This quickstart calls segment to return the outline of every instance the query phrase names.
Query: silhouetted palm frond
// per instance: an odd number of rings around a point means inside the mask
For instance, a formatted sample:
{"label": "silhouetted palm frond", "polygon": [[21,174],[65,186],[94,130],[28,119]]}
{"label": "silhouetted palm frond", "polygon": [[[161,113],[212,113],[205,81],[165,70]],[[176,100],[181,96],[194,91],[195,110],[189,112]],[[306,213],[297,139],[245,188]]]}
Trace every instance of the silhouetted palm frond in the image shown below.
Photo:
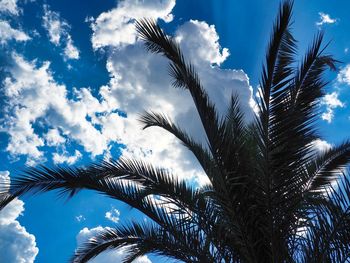
{"label": "silhouetted palm frond", "polygon": [[108,249],[112,249],[126,247],[127,251],[129,252],[127,256],[122,262],[131,262],[136,258],[149,253],[153,253],[172,258],[181,260],[185,262],[213,262],[215,259],[210,256],[203,248],[202,235],[195,229],[190,229],[182,230],[182,236],[185,242],[179,242],[179,239],[173,236],[166,230],[153,223],[141,224],[133,222],[134,223],[126,224],[112,228],[108,228],[102,231],[96,236],[90,239],[77,250],[72,262],[77,263],[83,263],[96,256],[100,253]]}
{"label": "silhouetted palm frond", "polygon": [[197,142],[193,139],[185,132],[170,120],[171,119],[163,114],[152,112],[146,112],[141,116],[140,120],[144,125],[144,129],[156,126],[164,129],[172,134],[181,141],[183,145],[189,149],[195,156],[198,161],[208,176],[212,179],[212,171],[215,170],[215,163],[211,154],[204,146]]}
{"label": "silhouetted palm frond", "polygon": [[347,168],[350,160],[350,142],[347,141],[324,152],[315,152],[314,141],[319,138],[316,125],[319,114],[317,105],[324,94],[324,89],[328,82],[324,80],[324,74],[327,69],[335,70],[337,61],[324,52],[327,45],[323,45],[323,33],[317,33],[299,65],[296,58],[297,43],[291,32],[293,2],[287,0],[281,4],[277,18],[274,24],[260,82],[259,112],[251,123],[247,123],[237,95],[232,95],[226,114],[221,117],[202,84],[194,66],[185,59],[177,42],[169,36],[152,20],[141,20],[136,23],[136,29],[149,51],[163,55],[170,60],[170,73],[174,80],[173,86],[187,90],[192,97],[207,139],[205,143],[197,140],[163,113],[146,112],[139,118],[145,127],[159,127],[175,136],[196,158],[211,182],[203,186],[194,185],[174,175],[168,170],[137,160],[122,158],[116,161],[106,161],[83,168],[53,167],[30,168],[22,175],[12,178],[11,185],[4,184],[0,193],[0,210],[15,198],[28,193],[33,194],[55,190],[60,194],[70,198],[83,189],[93,190],[112,198],[120,200],[143,213],[148,219],[145,223],[133,222],[107,228],[78,248],[72,262],[86,262],[106,250],[123,248],[128,253],[123,262],[131,262],[138,257],[151,253],[186,262],[248,263],[269,262],[350,262],[350,181]]}

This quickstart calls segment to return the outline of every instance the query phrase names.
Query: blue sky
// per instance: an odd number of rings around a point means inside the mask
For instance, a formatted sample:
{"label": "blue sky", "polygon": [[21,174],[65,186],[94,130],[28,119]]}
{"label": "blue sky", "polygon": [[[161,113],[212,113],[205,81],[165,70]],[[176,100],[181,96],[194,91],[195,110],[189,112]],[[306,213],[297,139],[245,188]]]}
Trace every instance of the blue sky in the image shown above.
{"label": "blue sky", "polygon": [[[207,180],[191,155],[172,137],[157,129],[143,130],[137,120],[139,112],[152,109],[166,113],[197,137],[203,136],[188,93],[171,87],[171,80],[167,73],[167,61],[161,57],[147,53],[135,33],[133,25],[134,20],[146,17],[157,19],[163,27],[178,40],[187,58],[191,60],[197,69],[205,87],[222,112],[231,93],[236,91],[248,119],[252,117],[254,105],[251,101],[256,92],[270,30],[280,1],[192,0],[144,0],[106,1],[94,0],[80,1],[0,0],[0,97],[1,101],[0,126],[0,180],[6,180],[21,173],[26,165],[53,164],[81,166],[105,158],[117,158],[121,155],[145,159],[156,164],[172,168],[181,177],[202,184]],[[66,262],[72,254],[78,243],[94,234],[100,229],[122,223],[126,220],[148,220],[124,204],[90,192],[82,192],[71,200],[58,199],[55,192],[16,200],[0,213],[0,262],[32,262],[47,263]],[[323,139],[315,142],[315,146],[322,149],[347,138],[350,121],[349,97],[350,75],[350,29],[349,0],[340,0],[335,3],[328,0],[295,0],[293,31],[298,42],[301,57],[316,32],[324,29],[326,41],[331,41],[327,51],[341,61],[338,72],[327,73],[326,97],[320,103],[319,131]],[[99,263],[118,262],[123,255],[124,251],[115,251],[98,257],[92,262]],[[149,254],[138,262],[166,262]]]}

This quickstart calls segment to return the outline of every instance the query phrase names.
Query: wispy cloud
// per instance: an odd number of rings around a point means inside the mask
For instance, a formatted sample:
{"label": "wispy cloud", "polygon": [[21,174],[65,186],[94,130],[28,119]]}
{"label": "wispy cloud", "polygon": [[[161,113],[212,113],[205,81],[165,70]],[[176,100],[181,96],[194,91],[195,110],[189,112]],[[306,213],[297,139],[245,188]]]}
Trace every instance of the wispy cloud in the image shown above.
{"label": "wispy cloud", "polygon": [[86,220],[86,219],[83,215],[79,215],[75,217],[76,221],[81,222]]}
{"label": "wispy cloud", "polygon": [[349,85],[350,85],[350,64],[348,64],[340,70],[337,76],[337,79],[338,83]]}
{"label": "wispy cloud", "polygon": [[75,59],[79,59],[80,55],[79,51],[76,46],[74,46],[72,39],[70,35],[67,35],[67,38],[66,45],[64,49],[64,53],[66,57],[66,58]]}
{"label": "wispy cloud", "polygon": [[317,23],[316,21],[316,25],[320,27],[321,26],[325,24],[333,24],[339,21],[338,20],[337,18],[331,18],[330,15],[322,12],[319,12],[319,15],[320,19]]}
{"label": "wispy cloud", "polygon": [[73,155],[70,155],[64,148],[63,153],[53,153],[53,160],[55,164],[59,164],[66,163],[69,165],[71,165],[75,163],[80,159],[81,159],[82,155],[80,151],[76,150],[75,151]]}
{"label": "wispy cloud", "polygon": [[79,59],[79,52],[78,48],[74,46],[72,38],[69,33],[70,25],[66,21],[61,18],[59,13],[51,10],[48,5],[44,5],[43,26],[47,31],[50,40],[53,44],[57,46],[61,45],[64,46],[64,55],[65,59]]}
{"label": "wispy cloud", "polygon": [[112,209],[109,211],[105,213],[105,218],[115,223],[118,223],[120,219],[120,212],[119,210],[114,208],[113,206]]}
{"label": "wispy cloud", "polygon": [[8,21],[0,21],[0,44],[5,45],[8,41],[13,40],[21,42],[27,41],[31,39],[26,33],[20,30],[12,28]]}
{"label": "wispy cloud", "polygon": [[48,130],[48,131],[44,136],[44,138],[46,142],[47,146],[57,146],[61,145],[66,142],[66,139],[61,135],[59,130],[56,128],[52,128]]}
{"label": "wispy cloud", "polygon": [[17,4],[18,0],[0,0],[0,12],[2,13],[6,13],[12,15],[19,15],[21,11]]}
{"label": "wispy cloud", "polygon": [[331,123],[334,117],[334,111],[335,109],[340,107],[341,108],[345,107],[345,104],[341,101],[340,101],[338,97],[340,95],[336,92],[331,92],[333,93],[327,94],[325,95],[321,102],[321,104],[325,105],[326,107],[326,112],[324,112],[321,116],[321,118],[329,123]]}

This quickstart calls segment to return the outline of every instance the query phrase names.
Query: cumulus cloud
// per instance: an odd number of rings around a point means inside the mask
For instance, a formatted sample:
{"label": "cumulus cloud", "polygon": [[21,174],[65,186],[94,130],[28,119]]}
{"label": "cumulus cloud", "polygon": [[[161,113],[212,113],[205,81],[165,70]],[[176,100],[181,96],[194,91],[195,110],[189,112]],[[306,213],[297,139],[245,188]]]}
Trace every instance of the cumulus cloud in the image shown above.
{"label": "cumulus cloud", "polygon": [[192,61],[192,63],[205,61],[214,64],[219,65],[226,60],[229,55],[229,52],[227,48],[221,49],[219,42],[219,37],[215,29],[215,25],[209,25],[205,22],[196,20],[191,20],[184,24],[177,30],[176,35],[176,40],[181,44],[183,51],[188,59]]}
{"label": "cumulus cloud", "polygon": [[339,20],[335,18],[331,18],[330,15],[322,12],[319,12],[319,14],[320,20],[317,22],[316,23],[317,26],[321,26],[325,24],[333,24],[337,22]]}
{"label": "cumulus cloud", "polygon": [[20,12],[21,11],[17,5],[18,0],[0,0],[0,12],[4,13],[8,13],[12,15],[18,15]]}
{"label": "cumulus cloud", "polygon": [[[13,107],[9,111],[5,129],[11,136],[7,149],[13,155],[26,154],[37,160],[42,157],[41,146],[51,145],[61,137],[48,139],[48,135],[42,135],[35,131],[35,125],[39,120],[47,125],[49,129],[58,129],[60,135],[83,146],[85,151],[93,156],[108,152],[113,142],[127,145],[122,151],[123,156],[131,156],[144,159],[149,162],[167,167],[183,178],[194,179],[201,183],[208,182],[206,177],[191,153],[182,146],[173,136],[158,128],[151,128],[143,131],[137,119],[143,110],[157,110],[168,115],[202,143],[206,141],[200,122],[190,95],[187,91],[175,89],[171,86],[172,81],[167,72],[168,61],[162,57],[145,51],[143,44],[135,38],[129,42],[122,40],[115,42],[103,37],[103,28],[109,28],[108,35],[123,35],[126,26],[139,16],[158,18],[170,20],[174,1],[123,1],[116,8],[99,16],[93,23],[93,46],[109,48],[106,67],[110,75],[110,81],[99,89],[99,96],[94,96],[88,88],[74,89],[73,98],[67,98],[67,87],[55,81],[50,70],[50,63],[29,62],[19,55],[14,54],[14,66],[10,70],[11,78],[5,79],[5,94]],[[191,60],[197,69],[203,85],[211,98],[216,104],[220,113],[225,114],[232,92],[240,96],[242,109],[246,114],[247,119],[251,119],[253,115],[251,106],[252,92],[248,77],[242,70],[222,69],[218,66],[226,60],[229,54],[228,50],[220,46],[215,27],[204,22],[193,20],[180,25],[174,35],[179,42],[187,58]],[[111,14],[120,14],[128,17],[122,25],[116,27]],[[127,113],[127,118],[120,116],[114,109],[119,109]],[[137,7],[134,11],[126,13],[126,8],[132,5]]]}
{"label": "cumulus cloud", "polygon": [[[35,236],[27,232],[25,228],[16,220],[22,214],[24,210],[24,202],[18,199],[14,199],[10,204],[0,211],[0,247],[1,261],[9,263],[33,263],[38,252],[38,248],[36,247]],[[10,182],[9,171],[0,171],[0,183],[6,182],[7,184]],[[0,189],[0,191],[5,191],[8,189]]]}
{"label": "cumulus cloud", "polygon": [[350,85],[350,64],[347,65],[339,71],[339,72],[337,76],[337,81],[340,83],[347,84],[345,85]]}
{"label": "cumulus cloud", "polygon": [[[92,263],[110,263],[121,262],[122,260],[125,256],[127,252],[125,248],[120,248],[122,249],[114,250],[110,250],[102,253],[95,258],[89,261]],[[109,229],[108,227],[104,228],[100,226],[90,229],[86,228],[84,228],[79,232],[76,238],[78,246],[89,239],[105,229]],[[142,256],[133,261],[133,263],[152,263],[147,256]]]}
{"label": "cumulus cloud", "polygon": [[82,156],[81,152],[77,150],[76,149],[73,155],[69,155],[69,153],[65,151],[62,153],[53,153],[53,160],[55,164],[59,164],[66,163],[69,165],[71,165],[77,162]]}
{"label": "cumulus cloud", "polygon": [[105,214],[105,218],[115,223],[118,223],[120,219],[120,212],[119,210],[114,208],[113,206],[111,210],[106,212]]}
{"label": "cumulus cloud", "polygon": [[132,0],[126,1],[119,1],[117,7],[107,12],[101,13],[96,19],[92,19],[93,21],[91,27],[93,31],[92,40],[93,48],[96,49],[107,46],[122,47],[126,45],[134,44],[136,41],[136,33],[134,25],[134,20],[144,18],[161,19],[169,23],[173,18],[171,12],[175,5],[175,0],[146,0],[144,1]]}
{"label": "cumulus cloud", "polygon": [[46,141],[47,146],[57,146],[62,144],[65,143],[66,139],[62,136],[61,135],[58,129],[51,128],[53,129],[49,129],[47,133],[44,136],[44,137]]}
{"label": "cumulus cloud", "polygon": [[[176,139],[163,131],[156,128],[140,131],[140,126],[136,121],[137,115],[144,110],[156,110],[165,113],[191,133],[196,138],[205,143],[205,137],[191,98],[187,91],[175,89],[171,86],[172,81],[167,72],[168,62],[163,57],[145,52],[142,42],[136,42],[134,45],[129,45],[110,53],[107,62],[107,68],[111,77],[110,83],[100,89],[100,93],[108,103],[117,105],[121,109],[127,112],[128,116],[124,126],[128,136],[122,138],[127,147],[123,151],[124,156],[134,156],[145,159],[150,162],[168,167],[184,178],[196,178],[202,183],[206,182],[206,178],[191,154],[179,144]],[[253,115],[251,106],[252,92],[248,77],[242,70],[222,69],[216,65],[221,64],[228,56],[228,51],[220,47],[215,27],[199,21],[189,21],[179,27],[174,36],[179,42],[187,58],[189,58],[197,69],[201,80],[211,99],[216,103],[221,114],[225,113],[232,93],[237,93],[241,99],[241,106],[247,115],[247,119],[251,119]]]}
{"label": "cumulus cloud", "polygon": [[333,93],[327,94],[325,95],[321,102],[321,104],[325,105],[326,107],[326,112],[324,112],[321,116],[322,119],[328,121],[326,122],[331,123],[334,117],[334,110],[337,108],[342,108],[346,105],[341,101],[340,101],[338,97],[340,95],[336,92],[331,92]]}
{"label": "cumulus cloud", "polygon": [[54,11],[50,10],[48,5],[44,5],[43,26],[47,31],[50,40],[53,44],[57,46],[61,45],[64,46],[64,57],[67,59],[79,59],[79,50],[74,46],[72,38],[69,34],[70,26],[66,21],[61,18],[59,13]]}
{"label": "cumulus cloud", "polygon": [[8,21],[0,21],[0,44],[4,45],[5,44],[9,41],[12,40],[19,41],[17,42],[22,42],[27,41],[31,39],[27,34],[20,30],[12,28]]}
{"label": "cumulus cloud", "polygon": [[[7,113],[3,122],[3,128],[10,136],[7,151],[14,156],[21,155],[26,155],[30,158],[36,160],[43,158],[43,153],[39,148],[45,145],[45,139],[48,147],[63,141],[62,136],[67,137],[80,144],[84,147],[86,152],[91,153],[93,156],[101,154],[107,149],[110,142],[119,140],[116,134],[108,129],[115,128],[115,124],[108,123],[101,132],[95,125],[97,122],[110,121],[116,121],[123,118],[116,113],[112,112],[110,106],[105,102],[101,102],[91,94],[90,90],[86,88],[75,90],[75,95],[73,99],[67,99],[67,87],[56,83],[49,69],[50,63],[45,61],[41,66],[37,66],[35,62],[28,62],[21,55],[13,54],[13,66],[8,69],[11,76],[4,80],[4,92],[9,102],[6,111]],[[43,135],[35,131],[34,126],[40,119],[51,129],[61,130],[62,135],[57,136],[57,132],[49,130],[48,134]],[[106,112],[106,114],[97,117],[96,114]],[[113,131],[118,131],[118,128]]]}

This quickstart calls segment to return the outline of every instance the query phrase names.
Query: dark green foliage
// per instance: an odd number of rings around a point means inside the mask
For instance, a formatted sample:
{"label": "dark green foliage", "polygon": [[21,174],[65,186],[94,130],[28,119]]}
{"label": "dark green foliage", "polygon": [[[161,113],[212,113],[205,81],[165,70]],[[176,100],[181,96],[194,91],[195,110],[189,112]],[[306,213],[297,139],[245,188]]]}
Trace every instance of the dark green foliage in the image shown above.
{"label": "dark green foliage", "polygon": [[170,62],[170,73],[174,80],[174,86],[188,91],[192,97],[205,131],[207,144],[203,146],[162,113],[146,112],[139,118],[146,128],[155,126],[165,129],[181,141],[195,156],[210,180],[210,185],[197,187],[177,178],[168,171],[140,161],[123,159],[116,161],[103,162],[83,169],[58,167],[51,169],[46,167],[32,168],[23,175],[13,179],[9,193],[0,193],[0,209],[15,197],[58,189],[62,195],[73,196],[81,189],[90,189],[122,201],[139,210],[151,219],[147,224],[132,222],[105,230],[79,248],[71,262],[85,262],[106,250],[126,247],[129,253],[123,262],[129,262],[142,255],[153,253],[186,262],[350,262],[350,179],[345,171],[350,159],[350,142],[346,141],[325,152],[316,154],[311,142],[319,138],[315,125],[318,115],[317,103],[324,94],[323,88],[328,84],[323,79],[323,74],[327,68],[334,70],[336,61],[324,52],[322,33],[317,34],[298,67],[295,59],[297,46],[291,32],[292,2],[286,1],[281,5],[268,47],[260,84],[259,114],[252,123],[247,124],[240,109],[238,96],[233,95],[225,116],[220,116],[201,84],[194,67],[185,60],[177,43],[163,32],[152,20],[137,21],[136,27],[148,50],[166,56]]}

